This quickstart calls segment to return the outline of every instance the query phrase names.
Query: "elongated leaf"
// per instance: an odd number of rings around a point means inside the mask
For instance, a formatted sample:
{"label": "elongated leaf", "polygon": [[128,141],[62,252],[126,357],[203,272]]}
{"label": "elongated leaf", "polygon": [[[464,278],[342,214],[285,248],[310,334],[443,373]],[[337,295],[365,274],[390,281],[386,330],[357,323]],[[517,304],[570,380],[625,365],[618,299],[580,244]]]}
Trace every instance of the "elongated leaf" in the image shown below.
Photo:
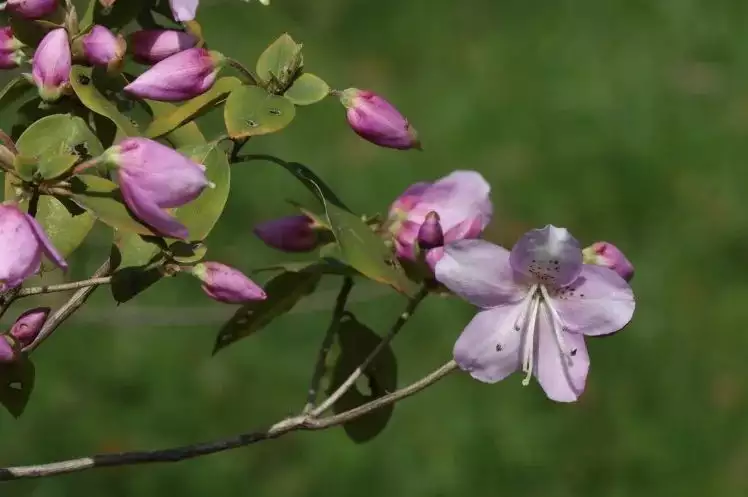
{"label": "elongated leaf", "polygon": [[117,269],[112,276],[112,281],[110,287],[113,297],[117,303],[124,303],[138,295],[163,278],[163,274],[159,267],[164,260],[161,250],[166,247],[163,239],[158,237],[146,237],[130,232],[123,232],[116,230],[111,255],[112,263]]}
{"label": "elongated leaf", "polygon": [[301,54],[302,45],[297,43],[287,34],[283,34],[266,49],[260,56],[257,62],[256,69],[257,74],[263,81],[268,82],[275,80],[281,83],[289,83],[294,74],[303,66],[303,58]]}
{"label": "elongated leaf", "polygon": [[184,103],[179,106],[174,106],[174,110],[170,113],[161,115],[152,122],[145,131],[144,135],[150,138],[156,138],[164,135],[174,130],[185,123],[193,119],[208,109],[217,105],[226,100],[230,92],[241,85],[241,81],[237,78],[233,77],[225,77],[218,80],[209,91]]}
{"label": "elongated leaf", "polygon": [[[340,354],[336,361],[328,391],[328,395],[335,391],[356,370],[381,342],[381,338],[352,315],[348,313],[343,316],[337,336],[340,347]],[[341,413],[357,407],[394,391],[397,387],[397,360],[390,346],[386,346],[363,372],[369,387],[362,390],[357,383],[343,395],[333,406],[334,413]],[[357,443],[363,443],[372,439],[384,430],[392,415],[395,404],[389,404],[343,425],[348,436]]]}
{"label": "elongated leaf", "polygon": [[[208,143],[200,130],[197,124],[193,121],[185,124],[171,131],[163,137],[175,148],[179,148],[194,145],[200,145]],[[178,107],[172,103],[153,101],[147,100],[146,103],[151,109],[155,120],[162,116],[174,112]]]}
{"label": "elongated leaf", "polygon": [[8,105],[14,102],[18,102],[28,94],[30,96],[34,94],[31,91],[34,87],[24,76],[17,76],[9,81],[0,92],[0,109],[6,109]]}
{"label": "elongated leaf", "polygon": [[34,387],[35,381],[35,369],[33,364],[25,355],[22,359],[10,364],[0,364],[0,402],[8,411],[12,415],[16,418],[20,417],[23,413],[27,405]]}
{"label": "elongated leaf", "polygon": [[318,271],[311,269],[306,271],[296,272],[285,272],[272,279],[264,288],[268,298],[263,301],[248,303],[241,307],[229,321],[223,326],[218,335],[214,348],[215,353],[241,339],[251,335],[263,328],[278,317],[288,312],[304,297],[314,292],[321,276]]}
{"label": "elongated leaf", "polygon": [[145,235],[155,235],[150,229],[132,216],[124,204],[118,185],[106,179],[90,175],[77,175],[71,181],[73,194],[72,198],[81,206],[92,213],[95,217],[113,228]]}
{"label": "elongated leaf", "polygon": [[206,166],[206,177],[215,184],[215,188],[206,188],[196,200],[174,210],[177,219],[187,227],[191,240],[202,240],[206,238],[220,217],[226,204],[230,188],[230,166],[225,153],[214,143],[192,146],[178,149],[196,162]]}
{"label": "elongated leaf", "polygon": [[286,127],[293,119],[295,115],[295,107],[292,102],[284,97],[270,94],[261,88],[254,86],[244,86],[234,90],[227,99],[224,110],[224,118],[228,133],[233,138],[241,138],[262,135],[276,132]]}
{"label": "elongated leaf", "polygon": [[314,74],[308,73],[304,73],[298,78],[294,82],[290,88],[283,95],[296,105],[310,105],[318,102],[325,98],[330,93],[330,87],[326,82]]}
{"label": "elongated leaf", "polygon": [[90,110],[111,120],[117,127],[119,132],[125,136],[136,136],[140,133],[130,119],[119,111],[114,103],[113,103],[100,93],[93,83],[93,69],[81,66],[73,66],[71,73],[71,84],[76,94],[82,103]]}

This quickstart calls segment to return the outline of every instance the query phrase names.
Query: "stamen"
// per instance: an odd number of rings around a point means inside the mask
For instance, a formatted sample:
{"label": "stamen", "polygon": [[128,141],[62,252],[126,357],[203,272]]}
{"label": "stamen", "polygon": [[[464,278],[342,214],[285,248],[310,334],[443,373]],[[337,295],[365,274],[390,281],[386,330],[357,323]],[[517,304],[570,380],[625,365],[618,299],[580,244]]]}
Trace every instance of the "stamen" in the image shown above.
{"label": "stamen", "polygon": [[538,286],[539,285],[535,284],[530,287],[528,292],[521,302],[520,307],[521,311],[514,324],[514,330],[520,332],[524,326],[525,322],[527,318],[527,312],[530,308],[532,304],[529,304],[529,301],[535,296]]}
{"label": "stamen", "polygon": [[534,364],[534,339],[537,315],[540,303],[540,296],[533,292],[533,299],[530,308],[528,327],[525,337],[525,342],[523,364],[523,371],[526,375],[522,382],[523,386],[529,385],[533,370]]}
{"label": "stamen", "polygon": [[561,353],[562,359],[564,359],[568,366],[572,366],[572,355],[567,348],[564,340],[563,333],[568,332],[568,328],[564,323],[557,311],[552,304],[549,293],[545,286],[541,286],[541,292],[544,298],[546,306],[551,315],[551,324]]}

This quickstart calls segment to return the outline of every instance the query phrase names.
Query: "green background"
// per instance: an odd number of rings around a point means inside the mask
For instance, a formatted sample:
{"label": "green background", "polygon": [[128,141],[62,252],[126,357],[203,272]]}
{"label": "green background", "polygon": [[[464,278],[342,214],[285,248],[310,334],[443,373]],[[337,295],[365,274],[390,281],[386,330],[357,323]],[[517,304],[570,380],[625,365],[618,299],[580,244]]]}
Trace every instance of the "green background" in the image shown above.
{"label": "green background", "polygon": [[[537,383],[523,389],[519,376],[488,386],[457,374],[397,406],[391,424],[374,442],[356,446],[341,429],[297,434],[238,450],[178,464],[98,470],[59,478],[2,484],[0,495],[12,497],[165,496],[355,496],[688,497],[748,495],[748,448],[746,372],[748,297],[748,173],[748,4],[742,0],[465,0],[274,0],[269,9],[235,0],[204,1],[199,17],[211,46],[251,65],[267,44],[286,30],[305,45],[306,67],[340,89],[350,86],[374,89],[395,103],[420,132],[425,152],[382,150],[357,138],[346,126],[343,108],[332,99],[300,111],[285,132],[251,141],[247,151],[267,152],[311,165],[357,212],[384,212],[393,198],[412,182],[435,179],[455,169],[478,169],[491,181],[496,214],[486,238],[509,245],[525,230],[550,223],[569,228],[584,245],[603,239],[616,243],[636,265],[637,314],[622,334],[589,342],[592,365],[586,393],[578,404],[556,404],[546,399]],[[338,282],[332,280],[320,292],[258,334],[211,358],[210,352],[217,329],[233,309],[207,301],[194,281],[177,277],[150,290],[135,301],[115,308],[105,289],[98,292],[91,305],[36,353],[38,388],[21,420],[0,412],[0,465],[29,464],[107,451],[161,448],[224,436],[267,424],[300,409]],[[308,200],[310,196],[283,171],[266,163],[235,166],[228,210],[210,240],[209,257],[248,270],[279,260],[279,256],[251,236],[253,222],[293,212],[284,199]],[[458,300],[431,298],[395,342],[403,385],[448,360],[454,340],[475,311]],[[355,291],[353,308],[361,320],[383,333],[406,302],[380,286],[365,285]],[[75,277],[91,272],[108,253],[103,230],[76,257]],[[214,137],[219,119],[207,118]],[[5,127],[14,117],[0,111]],[[22,310],[10,311],[6,325]]]}

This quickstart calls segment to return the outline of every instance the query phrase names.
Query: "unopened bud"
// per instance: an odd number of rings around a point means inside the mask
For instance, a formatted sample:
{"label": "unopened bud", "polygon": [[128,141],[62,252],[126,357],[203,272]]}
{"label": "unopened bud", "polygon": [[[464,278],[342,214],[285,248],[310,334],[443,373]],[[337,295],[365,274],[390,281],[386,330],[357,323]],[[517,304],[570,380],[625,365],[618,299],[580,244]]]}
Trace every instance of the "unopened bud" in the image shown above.
{"label": "unopened bud", "polygon": [[420,226],[417,237],[418,244],[421,250],[429,250],[444,245],[444,235],[439,216],[436,211],[432,211],[427,214],[424,222]]}
{"label": "unopened bud", "polygon": [[28,310],[21,315],[15,322],[10,331],[10,335],[17,339],[21,346],[25,347],[29,345],[35,340],[43,326],[51,309],[47,307],[41,307]]}
{"label": "unopened bud", "polygon": [[616,246],[607,242],[597,242],[583,250],[583,259],[585,264],[593,264],[606,267],[614,271],[626,281],[630,281],[634,275],[634,266]]}
{"label": "unopened bud", "polygon": [[318,237],[316,232],[313,227],[313,221],[308,217],[304,215],[298,215],[296,216],[287,216],[257,224],[254,229],[254,233],[267,245],[281,251],[290,252],[306,252],[315,249],[318,245]]}
{"label": "unopened bud", "polygon": [[198,264],[192,268],[191,273],[203,282],[202,288],[208,296],[220,302],[234,304],[265,300],[267,296],[264,290],[238,270],[226,265],[216,262],[207,262]]}
{"label": "unopened bud", "polygon": [[33,80],[38,88],[41,98],[46,101],[54,101],[60,98],[63,91],[69,84],[70,74],[72,66],[72,57],[67,33],[65,29],[60,28],[49,32],[41,41],[34,55],[32,68]]}
{"label": "unopened bud", "polygon": [[10,363],[14,362],[18,359],[19,353],[19,346],[15,339],[11,336],[7,335],[0,335],[0,363]]}
{"label": "unopened bud", "polygon": [[122,63],[126,50],[126,43],[123,37],[117,36],[104,26],[95,25],[83,39],[82,44],[84,54],[88,61],[95,65],[106,67],[111,71],[117,70]]}
{"label": "unopened bud", "polygon": [[6,6],[6,10],[12,14],[28,19],[36,19],[47,16],[55,11],[57,7],[57,0],[7,0]]}
{"label": "unopened bud", "polygon": [[369,91],[365,91],[354,88],[350,88],[340,93],[340,101],[347,109],[347,116],[350,126],[359,136],[379,146],[404,150],[415,148],[420,149],[421,145],[415,130],[396,108],[383,98]]}

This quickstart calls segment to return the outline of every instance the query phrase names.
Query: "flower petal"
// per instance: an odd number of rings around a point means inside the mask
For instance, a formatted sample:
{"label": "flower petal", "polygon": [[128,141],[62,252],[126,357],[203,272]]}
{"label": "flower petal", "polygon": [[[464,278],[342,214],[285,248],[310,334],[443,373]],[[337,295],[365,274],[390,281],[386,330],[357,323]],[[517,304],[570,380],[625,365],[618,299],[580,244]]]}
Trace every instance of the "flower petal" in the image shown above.
{"label": "flower petal", "polygon": [[612,270],[605,267],[585,264],[579,277],[572,284],[551,293],[553,306],[570,332],[594,336],[612,333],[621,329],[631,320],[635,307],[635,301],[633,291],[626,281]]}
{"label": "flower petal", "polygon": [[564,228],[558,228],[552,225],[548,225],[543,228],[529,231],[512,248],[510,260],[512,267],[517,271],[533,279],[538,283],[559,286],[567,285],[576,279],[582,268],[582,253],[578,241]]}
{"label": "flower petal", "polygon": [[458,339],[454,348],[454,358],[461,369],[470,373],[472,377],[487,383],[495,383],[505,378],[518,369],[520,365],[520,349],[522,333],[514,329],[514,323],[520,311],[519,305],[509,305],[479,312],[467,326]]}
{"label": "flower petal", "polygon": [[459,296],[478,307],[489,308],[501,305],[514,304],[520,302],[527,292],[528,288],[516,279],[516,274],[509,263],[509,252],[501,247],[482,240],[462,240],[445,246],[444,254],[436,264],[435,273],[437,280]]}
{"label": "flower petal", "polygon": [[68,266],[62,255],[57,250],[47,236],[43,228],[34,217],[27,214],[25,214],[26,218],[36,237],[40,243],[43,253],[53,262],[59,267],[64,270],[67,270]]}
{"label": "flower petal", "polygon": [[569,355],[563,356],[561,347],[554,332],[551,313],[546,303],[541,303],[539,311],[536,334],[537,338],[534,374],[548,397],[554,401],[563,402],[573,402],[577,400],[584,390],[590,362],[583,335],[562,332],[565,348]]}
{"label": "flower petal", "polygon": [[169,236],[174,238],[187,239],[189,235],[186,227],[180,223],[168,213],[157,205],[147,194],[128,181],[121,177],[119,184],[125,202],[130,210],[135,214],[137,218],[153,228],[162,235]]}
{"label": "flower petal", "polygon": [[491,187],[479,172],[464,170],[457,170],[436,182],[424,192],[409,218],[420,225],[425,219],[429,212],[436,211],[440,217],[440,222],[445,233],[460,224],[466,222],[471,223],[476,219],[480,224],[482,230],[490,221],[493,211],[493,207],[489,197]]}
{"label": "flower petal", "polygon": [[175,20],[181,22],[193,20],[195,18],[196,12],[199,2],[199,0],[169,0],[174,17]]}
{"label": "flower petal", "polygon": [[390,218],[395,218],[401,214],[405,214],[411,210],[418,202],[421,196],[431,185],[431,183],[425,182],[419,182],[410,186],[394,201],[390,208],[389,215]]}

